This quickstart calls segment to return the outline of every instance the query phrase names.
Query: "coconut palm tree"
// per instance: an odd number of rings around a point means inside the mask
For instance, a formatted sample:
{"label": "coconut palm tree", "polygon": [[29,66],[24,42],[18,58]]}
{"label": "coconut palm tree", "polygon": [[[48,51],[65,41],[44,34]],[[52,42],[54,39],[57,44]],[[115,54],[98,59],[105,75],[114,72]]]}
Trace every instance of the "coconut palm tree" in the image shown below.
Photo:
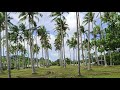
{"label": "coconut palm tree", "polygon": [[96,41],[97,35],[100,31],[100,27],[101,26],[97,25],[93,28],[93,31],[91,32],[94,37],[93,40],[94,38],[94,42],[95,54],[95,59],[98,65],[100,65],[98,59],[97,55],[98,57],[97,52],[97,48]]}
{"label": "coconut palm tree", "polygon": [[90,56],[91,58],[90,53],[90,22],[93,22],[94,14],[95,13],[89,12],[87,13],[85,14],[87,15],[85,15],[83,23],[85,23],[85,25],[88,24],[88,54],[89,58],[88,63],[89,61],[88,66],[88,70],[92,69],[91,68],[91,61]]}
{"label": "coconut palm tree", "polygon": [[[71,61],[71,53],[70,49],[72,48],[71,45],[70,39],[67,39],[66,44],[67,42],[67,46],[69,46],[69,47],[70,59]],[[70,63],[71,63],[71,62],[70,61]]]}
{"label": "coconut palm tree", "polygon": [[32,69],[32,73],[35,73],[35,70],[33,60],[33,49],[32,38],[32,34],[33,30],[32,32],[31,27],[32,26],[34,25],[36,28],[37,25],[35,21],[34,20],[34,16],[39,22],[39,18],[36,16],[40,15],[42,18],[42,14],[37,12],[21,12],[19,16],[20,20],[23,21],[27,19],[28,17],[29,25],[29,34],[30,48],[30,53],[31,59]]}
{"label": "coconut palm tree", "polygon": [[[40,47],[36,44],[34,44],[33,55],[34,56],[36,52],[37,55],[40,49]],[[38,63],[37,58],[38,57],[34,58],[37,62],[37,69],[38,67]]]}
{"label": "coconut palm tree", "polygon": [[[61,47],[61,42],[62,44],[60,37],[61,39],[60,34],[59,32],[57,36],[56,34],[56,38],[54,42],[55,50],[58,51],[58,56],[60,56],[60,54],[59,55]],[[62,63],[60,59],[60,57],[59,58],[59,65],[63,64]]]}
{"label": "coconut palm tree", "polygon": [[[64,43],[64,39],[66,32],[67,28],[68,30],[68,25],[66,24],[66,20],[63,14],[65,12],[52,12],[50,16],[50,17],[54,17],[53,21],[54,19],[57,24],[56,25],[56,31],[57,29],[61,36],[61,43],[62,41],[61,45],[62,43],[61,48],[61,52],[60,57],[61,55],[60,59],[62,63],[63,62],[62,65],[63,67],[64,65],[64,69],[66,67],[65,56],[65,52]],[[67,11],[67,13],[68,13],[68,12]],[[63,61],[63,60],[64,60],[65,61]]]}

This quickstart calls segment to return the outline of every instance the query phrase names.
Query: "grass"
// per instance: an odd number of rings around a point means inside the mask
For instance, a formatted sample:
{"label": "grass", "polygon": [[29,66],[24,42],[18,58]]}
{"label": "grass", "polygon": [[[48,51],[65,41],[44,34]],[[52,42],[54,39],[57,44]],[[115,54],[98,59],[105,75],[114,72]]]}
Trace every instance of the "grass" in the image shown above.
{"label": "grass", "polygon": [[[92,70],[89,70],[89,72],[86,68],[85,70],[81,65],[81,72],[82,76],[78,76],[78,66],[69,66],[71,65],[68,66],[65,68],[58,66],[52,66],[48,68],[36,68],[36,72],[38,73],[34,74],[31,74],[32,70],[30,69],[13,70],[11,70],[11,74],[12,78],[120,78],[120,68],[119,64],[118,66],[110,66],[112,67],[108,66],[107,67],[101,66],[92,66]],[[0,73],[0,78],[7,78],[8,76],[7,71],[4,71],[1,75]]]}

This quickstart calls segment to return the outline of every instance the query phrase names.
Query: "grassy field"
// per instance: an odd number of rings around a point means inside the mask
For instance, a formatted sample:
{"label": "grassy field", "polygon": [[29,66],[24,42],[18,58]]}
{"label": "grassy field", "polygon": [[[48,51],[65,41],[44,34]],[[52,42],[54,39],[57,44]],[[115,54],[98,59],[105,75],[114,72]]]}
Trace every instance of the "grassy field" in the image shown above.
{"label": "grassy field", "polygon": [[[78,67],[76,66],[68,66],[65,68],[58,66],[52,66],[48,68],[37,68],[36,71],[38,73],[34,74],[31,74],[32,70],[30,69],[13,70],[11,70],[12,78],[120,78],[120,66],[110,66],[112,67],[108,66],[107,67],[101,66],[92,66],[92,70],[89,71],[85,69],[82,66],[81,68],[81,72],[82,76],[78,76]],[[1,75],[0,73],[0,78],[7,78],[7,71],[4,71]]]}

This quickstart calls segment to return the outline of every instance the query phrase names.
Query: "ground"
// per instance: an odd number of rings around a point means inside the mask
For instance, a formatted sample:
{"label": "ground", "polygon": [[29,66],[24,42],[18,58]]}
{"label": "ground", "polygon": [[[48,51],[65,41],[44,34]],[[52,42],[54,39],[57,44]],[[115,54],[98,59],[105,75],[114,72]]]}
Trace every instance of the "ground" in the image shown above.
{"label": "ground", "polygon": [[[37,68],[36,71],[38,73],[34,74],[31,74],[32,70],[30,69],[13,70],[11,70],[12,78],[120,78],[120,68],[119,64],[118,66],[106,66],[108,67],[102,66],[92,66],[92,70],[88,71],[89,70],[84,69],[84,67],[81,67],[81,76],[78,76],[78,66],[69,66],[71,65],[68,66],[65,68],[58,66],[52,66],[48,68]],[[7,72],[8,71],[4,71],[1,75],[0,73],[0,78],[6,78],[8,77]]]}

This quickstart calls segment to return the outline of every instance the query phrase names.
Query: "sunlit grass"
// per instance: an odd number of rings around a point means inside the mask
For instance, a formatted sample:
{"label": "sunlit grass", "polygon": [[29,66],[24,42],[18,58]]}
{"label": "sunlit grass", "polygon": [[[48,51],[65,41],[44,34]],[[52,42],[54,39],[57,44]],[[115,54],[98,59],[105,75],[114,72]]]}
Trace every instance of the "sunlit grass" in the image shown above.
{"label": "sunlit grass", "polygon": [[[36,74],[32,74],[32,70],[30,69],[13,70],[11,70],[12,79],[13,78],[120,78],[120,66],[110,66],[112,67],[108,66],[107,67],[103,66],[92,66],[92,70],[88,71],[88,70],[83,68],[83,66],[81,66],[81,72],[82,76],[78,76],[78,66],[73,66],[75,65],[71,66],[70,65],[65,68],[58,66],[52,66],[48,68],[36,68]],[[7,70],[5,71],[1,74],[0,73],[0,78],[6,78],[8,77]]]}

